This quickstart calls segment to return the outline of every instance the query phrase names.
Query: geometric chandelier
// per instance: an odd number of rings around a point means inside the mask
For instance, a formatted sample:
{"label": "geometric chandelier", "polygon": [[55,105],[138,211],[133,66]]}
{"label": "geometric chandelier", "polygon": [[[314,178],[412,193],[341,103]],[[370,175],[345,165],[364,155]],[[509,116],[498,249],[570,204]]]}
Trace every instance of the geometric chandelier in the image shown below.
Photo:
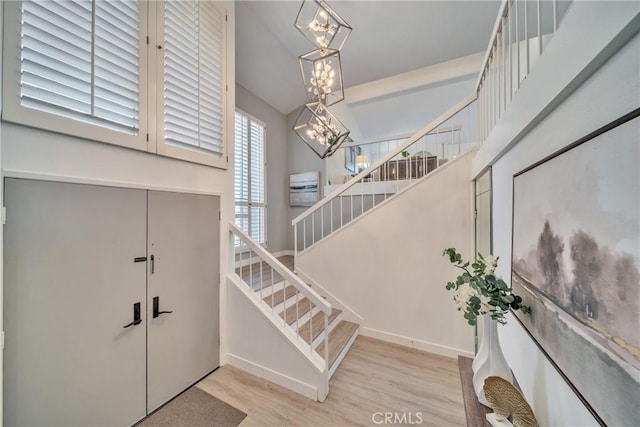
{"label": "geometric chandelier", "polygon": [[340,52],[353,28],[330,6],[323,0],[302,1],[294,26],[310,41],[315,45],[316,49],[299,57],[300,68],[308,102],[300,113],[293,127],[297,135],[322,159],[331,156],[348,137],[350,131],[326,108],[344,100],[344,93]]}

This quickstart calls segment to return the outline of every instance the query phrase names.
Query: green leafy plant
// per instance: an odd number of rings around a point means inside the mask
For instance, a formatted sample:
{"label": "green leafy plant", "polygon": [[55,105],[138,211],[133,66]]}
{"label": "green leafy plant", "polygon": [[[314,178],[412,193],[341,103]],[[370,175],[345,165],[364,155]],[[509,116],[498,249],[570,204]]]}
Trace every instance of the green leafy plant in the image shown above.
{"label": "green leafy plant", "polygon": [[506,323],[505,316],[509,309],[520,310],[524,313],[530,313],[530,308],[522,303],[522,298],[514,293],[502,278],[496,277],[494,273],[498,263],[498,257],[489,256],[485,258],[480,253],[477,260],[473,263],[464,261],[461,254],[457,252],[455,248],[448,248],[443,251],[443,256],[448,256],[451,263],[464,272],[457,277],[455,282],[448,282],[445,289],[455,291],[453,299],[457,304],[459,310],[464,312],[464,317],[470,325],[476,325],[478,316],[483,315],[490,315],[492,319],[502,324]]}
{"label": "green leafy plant", "polygon": [[401,154],[403,158],[407,158],[410,154],[410,152],[406,150],[404,151],[402,151]]}

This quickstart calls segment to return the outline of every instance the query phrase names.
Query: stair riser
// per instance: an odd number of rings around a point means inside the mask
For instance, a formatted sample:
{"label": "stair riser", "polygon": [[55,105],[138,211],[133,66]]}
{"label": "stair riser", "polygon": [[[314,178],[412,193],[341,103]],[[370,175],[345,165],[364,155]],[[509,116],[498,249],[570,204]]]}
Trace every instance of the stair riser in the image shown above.
{"label": "stair riser", "polygon": [[278,291],[281,290],[284,282],[283,280],[272,285],[266,286],[262,289],[262,294],[259,289],[254,292],[260,296],[261,294],[261,298],[265,298],[269,296],[273,293]]}
{"label": "stair riser", "polygon": [[355,341],[359,334],[359,328],[358,328],[341,351],[336,360],[329,369],[329,379],[331,379],[334,374],[351,347]]}
{"label": "stair riser", "polygon": [[331,321],[328,326],[328,331],[323,331],[314,339],[313,344],[313,348],[316,349],[324,340],[325,335],[331,332],[339,323],[342,319],[342,314],[339,314],[336,318]]}
{"label": "stair riser", "polygon": [[[310,321],[311,317],[319,312],[321,310],[317,307],[314,307],[307,313],[299,318],[299,319],[298,323],[296,324],[295,320],[290,326],[296,333],[298,329],[303,327],[306,323]],[[289,323],[292,320],[288,320]]]}

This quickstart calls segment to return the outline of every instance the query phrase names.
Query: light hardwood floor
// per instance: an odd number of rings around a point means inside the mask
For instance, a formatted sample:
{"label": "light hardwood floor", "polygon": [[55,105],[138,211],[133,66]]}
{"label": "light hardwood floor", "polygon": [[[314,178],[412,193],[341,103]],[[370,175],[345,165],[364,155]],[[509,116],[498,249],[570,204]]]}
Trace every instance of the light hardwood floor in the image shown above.
{"label": "light hardwood floor", "polygon": [[405,414],[406,425],[413,421],[413,425],[432,426],[466,426],[457,360],[411,349],[370,338],[359,336],[330,382],[330,393],[324,403],[315,402],[284,388],[227,365],[222,367],[198,384],[200,388],[248,414],[240,427],[263,426],[339,426],[380,425],[383,415],[375,415],[376,424],[372,418],[375,413],[393,412],[401,417]]}

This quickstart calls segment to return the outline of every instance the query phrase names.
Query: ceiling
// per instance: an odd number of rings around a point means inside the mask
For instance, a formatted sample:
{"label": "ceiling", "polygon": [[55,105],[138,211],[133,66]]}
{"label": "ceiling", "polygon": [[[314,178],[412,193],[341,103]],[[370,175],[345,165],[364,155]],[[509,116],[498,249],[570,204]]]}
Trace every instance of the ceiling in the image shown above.
{"label": "ceiling", "polygon": [[[501,1],[486,0],[474,1],[404,1],[388,0],[384,1],[329,1],[330,5],[354,28],[341,53],[344,84],[347,88],[486,50]],[[236,1],[236,82],[283,113],[288,114],[306,101],[297,58],[315,47],[293,26],[301,1]]]}

